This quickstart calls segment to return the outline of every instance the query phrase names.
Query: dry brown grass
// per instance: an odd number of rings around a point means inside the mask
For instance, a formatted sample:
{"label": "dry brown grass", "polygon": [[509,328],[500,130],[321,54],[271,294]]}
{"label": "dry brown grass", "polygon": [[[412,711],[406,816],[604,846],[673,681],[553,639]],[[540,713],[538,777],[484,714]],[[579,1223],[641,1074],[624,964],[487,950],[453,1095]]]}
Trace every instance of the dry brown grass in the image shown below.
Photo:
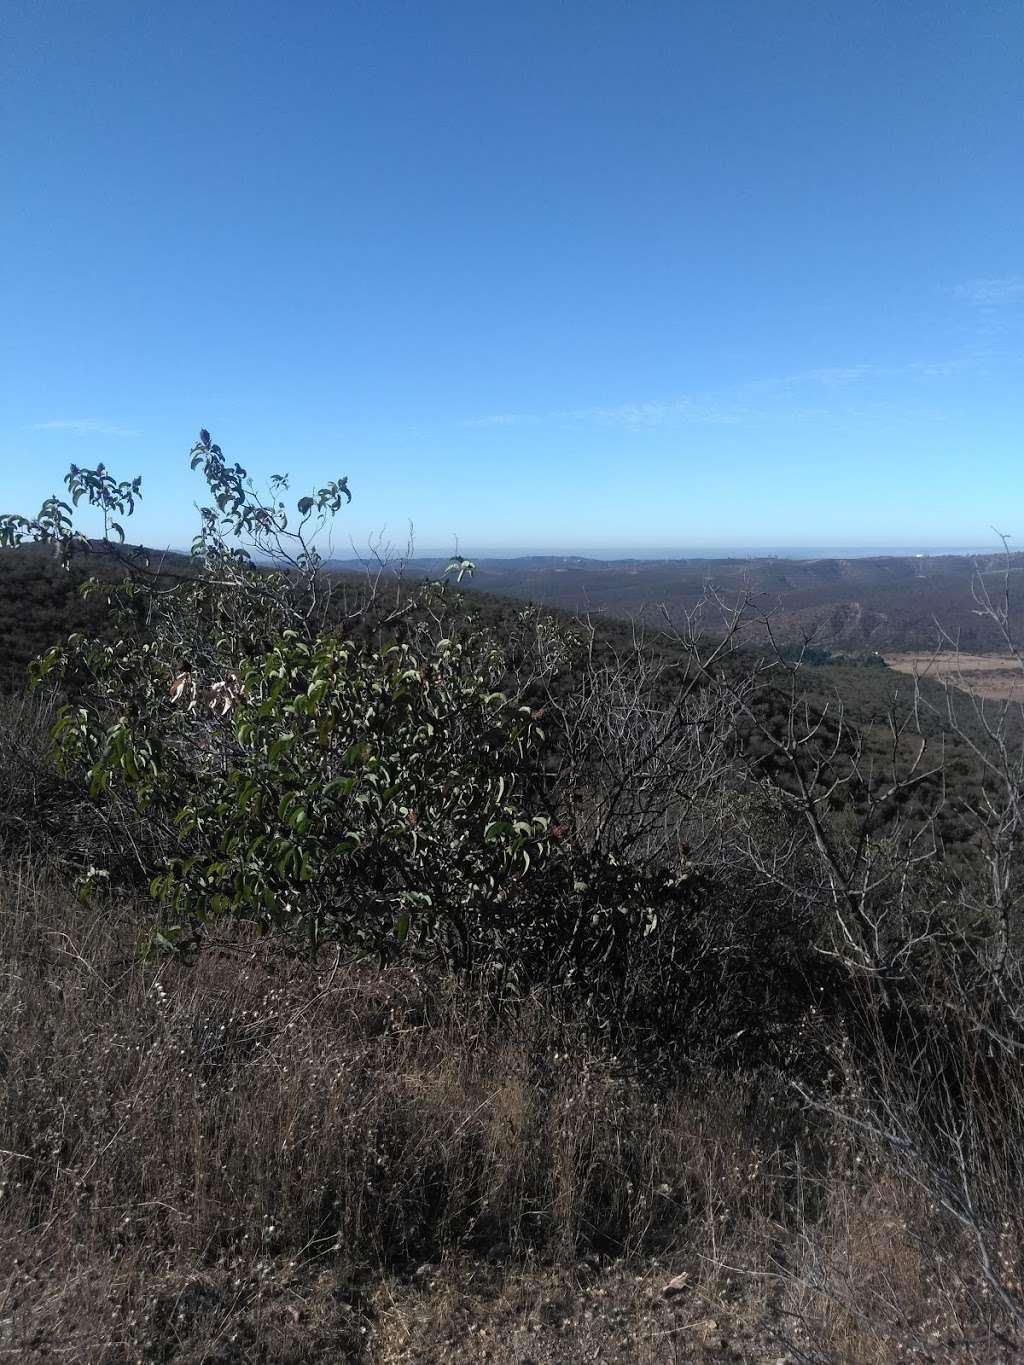
{"label": "dry brown grass", "polygon": [[[15,1361],[175,1362],[498,1362],[853,1361],[1014,1359],[965,1243],[897,1169],[796,1104],[781,1076],[705,1076],[654,1086],[541,999],[500,1018],[461,987],[407,971],[297,963],[239,934],[192,966],[166,961],[144,966],[136,953],[141,912],[130,905],[79,906],[57,876],[11,865],[0,888],[0,1072],[3,1088],[0,1170],[0,1359]],[[685,1290],[668,1302],[661,1289],[672,1275],[686,1274]],[[1020,1216],[1009,1200],[1007,1245],[1016,1237]]]}
{"label": "dry brown grass", "polygon": [[951,651],[942,653],[926,652],[887,653],[885,657],[888,666],[898,672],[944,682],[985,699],[1000,701],[1021,701],[1024,696],[1024,676],[1017,661],[1005,655],[957,653]]}

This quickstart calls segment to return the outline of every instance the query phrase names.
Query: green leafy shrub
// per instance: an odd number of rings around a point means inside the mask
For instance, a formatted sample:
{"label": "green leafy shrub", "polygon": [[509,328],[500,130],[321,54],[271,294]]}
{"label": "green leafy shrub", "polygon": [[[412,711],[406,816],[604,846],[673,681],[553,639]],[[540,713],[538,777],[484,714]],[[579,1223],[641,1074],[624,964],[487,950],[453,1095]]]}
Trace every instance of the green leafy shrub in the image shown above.
{"label": "green leafy shrub", "polygon": [[[105,470],[72,470],[67,481],[75,502],[83,496],[103,510],[104,534],[97,547],[72,528],[69,505],[51,497],[37,519],[6,517],[0,528],[9,543],[28,535],[55,544],[65,561],[85,549],[104,548],[124,563],[127,573],[116,589],[93,579],[85,590],[109,593],[123,629],[112,640],[74,635],[36,663],[35,679],[55,678],[68,694],[54,728],[60,766],[83,780],[93,801],[131,799],[151,830],[164,832],[150,885],[163,910],[161,935],[171,941],[228,913],[318,944],[326,938],[384,955],[407,942],[466,965],[524,875],[542,862],[549,848],[547,815],[527,809],[523,781],[544,739],[538,712],[500,690],[509,665],[498,639],[481,630],[447,634],[444,584],[429,585],[364,630],[377,604],[372,592],[343,620],[331,611],[333,582],[322,570],[315,535],[351,496],[343,479],[299,499],[294,526],[283,499],[287,478],[274,477],[272,498],[261,498],[240,466],[230,466],[204,431],[190,457],[201,468],[211,495],[188,563],[167,587],[142,555],[124,555],[122,526],[109,536],[111,514],[129,515],[140,483],[117,484]],[[407,638],[397,643],[388,632],[401,621]]]}
{"label": "green leafy shrub", "polygon": [[[210,492],[190,556],[160,563],[126,545],[122,523],[142,493],[137,481],[119,484],[105,469],[70,471],[70,497],[99,509],[103,534],[90,540],[74,527],[70,504],[51,498],[38,518],[0,517],[0,538],[53,543],[64,563],[98,560],[104,567],[83,589],[108,600],[114,628],[68,638],[35,663],[35,679],[55,683],[62,697],[53,733],[64,780],[84,793],[106,834],[91,874],[104,880],[137,868],[159,906],[157,938],[167,947],[197,944],[222,917],[246,921],[305,950],[331,941],[355,956],[416,957],[475,974],[502,998],[543,986],[579,1004],[585,1017],[611,1033],[636,1026],[696,1054],[746,1056],[819,996],[821,970],[804,962],[814,937],[810,903],[746,878],[732,851],[698,863],[687,852],[681,821],[721,822],[728,796],[728,712],[645,658],[600,663],[567,632],[528,614],[488,631],[453,601],[448,579],[409,588],[397,577],[371,579],[347,594],[320,562],[317,537],[351,496],[343,478],[287,505],[288,479],[276,475],[265,497],[203,432],[190,457]],[[454,560],[451,576],[472,568]]]}
{"label": "green leafy shrub", "polygon": [[[153,719],[164,738],[151,789],[162,802],[172,793],[182,848],[153,881],[153,891],[182,923],[200,924],[224,912],[243,915],[263,926],[302,931],[314,945],[329,936],[379,952],[402,942],[443,947],[468,963],[472,953],[471,927],[499,911],[510,886],[546,853],[547,819],[523,812],[517,774],[542,737],[535,717],[496,689],[502,674],[501,651],[485,639],[425,641],[366,650],[342,639],[303,640],[287,631],[274,648],[258,658],[239,659],[227,677],[207,685],[204,696],[192,675],[181,674]],[[95,771],[102,782],[115,766],[143,792],[152,751],[135,730],[116,732]],[[204,749],[173,745],[172,735],[187,733],[200,706],[216,712]]]}

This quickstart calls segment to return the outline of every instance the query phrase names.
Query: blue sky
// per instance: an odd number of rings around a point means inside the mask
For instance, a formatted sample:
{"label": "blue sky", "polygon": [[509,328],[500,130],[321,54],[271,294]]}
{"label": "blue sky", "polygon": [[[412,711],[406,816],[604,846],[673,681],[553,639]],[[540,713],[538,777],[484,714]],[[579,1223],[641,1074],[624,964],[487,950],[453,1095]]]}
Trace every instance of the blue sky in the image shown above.
{"label": "blue sky", "polygon": [[72,460],[144,476],[145,507],[133,535],[171,545],[189,540],[196,487],[184,457],[200,424],[254,474],[291,470],[295,486],[346,473],[356,496],[337,535],[340,549],[381,529],[401,543],[412,520],[420,547],[521,548],[987,544],[993,524],[1024,542],[1021,430],[1024,413],[1024,8],[1017,1],[627,0],[403,0],[147,4],[7,0],[0,23],[3,251],[0,263],[0,487],[5,511],[37,506]]}

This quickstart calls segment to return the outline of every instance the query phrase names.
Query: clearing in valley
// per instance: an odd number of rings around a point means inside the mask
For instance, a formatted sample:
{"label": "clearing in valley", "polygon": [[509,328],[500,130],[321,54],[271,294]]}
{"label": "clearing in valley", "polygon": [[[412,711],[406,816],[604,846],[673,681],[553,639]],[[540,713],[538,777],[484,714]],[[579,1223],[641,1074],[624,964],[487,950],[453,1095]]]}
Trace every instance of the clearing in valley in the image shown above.
{"label": "clearing in valley", "polygon": [[885,661],[889,667],[899,672],[929,677],[937,681],[945,682],[986,699],[1001,701],[1024,699],[1024,668],[1010,655],[958,653],[951,651],[942,653],[912,652],[885,654]]}

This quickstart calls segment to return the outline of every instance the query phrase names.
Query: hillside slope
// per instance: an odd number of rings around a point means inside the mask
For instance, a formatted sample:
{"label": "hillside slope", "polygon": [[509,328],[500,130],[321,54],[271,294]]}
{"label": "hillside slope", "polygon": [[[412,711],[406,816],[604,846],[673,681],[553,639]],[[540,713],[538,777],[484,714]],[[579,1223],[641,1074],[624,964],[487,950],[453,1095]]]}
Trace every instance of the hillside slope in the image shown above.
{"label": "hillside slope", "polygon": [[[932,648],[938,637],[938,623],[959,638],[963,648],[975,652],[999,650],[1001,642],[991,624],[979,615],[972,590],[979,574],[995,595],[1002,595],[1004,580],[1009,582],[1013,619],[1018,627],[1024,624],[1024,606],[1013,604],[1014,589],[1024,588],[1024,555],[992,555],[983,559],[952,555],[805,560],[772,559],[600,560],[565,557],[479,560],[470,589],[531,600],[572,612],[586,611],[615,617],[662,616],[662,607],[676,620],[699,604],[710,584],[731,604],[748,599],[755,612],[771,613],[775,636],[787,644],[813,635],[817,642],[835,648],[884,651]],[[417,560],[410,567],[419,573],[436,570],[434,561]]]}

